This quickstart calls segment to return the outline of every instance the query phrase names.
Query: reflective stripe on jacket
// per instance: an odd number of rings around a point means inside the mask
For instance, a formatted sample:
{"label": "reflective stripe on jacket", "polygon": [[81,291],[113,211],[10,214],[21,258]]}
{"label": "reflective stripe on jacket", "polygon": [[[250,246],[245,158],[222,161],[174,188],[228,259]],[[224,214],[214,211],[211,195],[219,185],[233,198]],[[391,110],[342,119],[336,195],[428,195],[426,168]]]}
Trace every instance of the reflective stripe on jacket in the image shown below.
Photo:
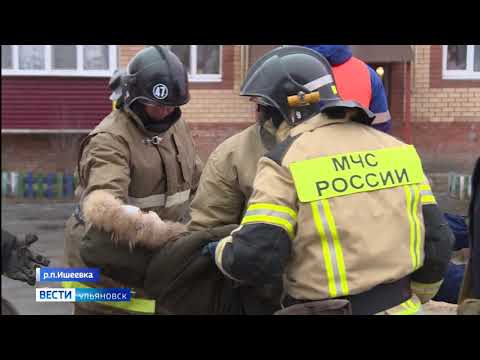
{"label": "reflective stripe on jacket", "polygon": [[[435,202],[419,160],[404,143],[371,128],[343,119],[333,120],[319,115],[290,130],[290,138],[259,162],[253,193],[241,227],[219,243],[216,252],[216,263],[223,272],[234,279],[258,284],[281,281],[285,269],[285,291],[296,299],[318,300],[362,293],[380,284],[396,281],[412,273],[423,266],[425,233],[422,210],[422,205]],[[325,198],[300,200],[290,165],[296,163],[319,158],[326,158],[338,155],[347,156],[343,171],[339,170],[333,186],[338,194]],[[360,153],[381,151],[399,148],[396,157],[380,162],[371,157],[360,157]],[[407,167],[406,173],[392,170],[398,165],[401,169],[403,149],[409,162],[413,161],[415,166]],[[356,188],[364,187],[362,191],[343,195],[344,186]],[[312,169],[321,176],[327,172]]]}
{"label": "reflective stripe on jacket", "polygon": [[[104,119],[83,141],[80,146],[77,169],[80,181],[76,194],[80,197],[80,207],[88,195],[94,191],[101,190],[108,192],[123,203],[136,206],[145,211],[155,212],[161,219],[176,222],[185,222],[188,216],[189,201],[198,186],[202,165],[196,151],[190,131],[184,120],[180,118],[170,129],[160,134],[148,132],[139,118],[128,110],[115,110]],[[88,242],[91,237],[110,239],[112,234],[101,231],[89,223],[84,223],[73,215],[67,222],[65,234],[65,253],[67,265],[73,267],[86,267],[80,255],[81,243]],[[98,287],[125,287],[117,281],[102,275]],[[96,303],[77,304],[86,308],[96,308]],[[138,296],[143,298],[142,289],[137,289]],[[98,310],[103,312],[105,307],[99,306]],[[104,254],[108,259],[110,254]]]}

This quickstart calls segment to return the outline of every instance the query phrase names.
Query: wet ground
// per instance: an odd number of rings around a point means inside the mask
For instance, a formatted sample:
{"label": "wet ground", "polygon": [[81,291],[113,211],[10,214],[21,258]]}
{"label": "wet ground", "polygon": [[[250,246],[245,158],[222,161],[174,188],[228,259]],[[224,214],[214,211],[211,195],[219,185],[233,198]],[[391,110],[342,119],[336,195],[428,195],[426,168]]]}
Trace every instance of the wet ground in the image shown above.
{"label": "wet ground", "polygon": [[[29,232],[36,233],[40,239],[31,248],[48,257],[51,261],[50,267],[63,267],[64,241],[64,226],[74,207],[74,203],[62,203],[50,204],[46,203],[34,204],[7,204],[3,200],[2,205],[2,228],[21,238]],[[40,303],[35,301],[35,288],[25,283],[2,276],[1,284],[2,292],[2,297],[10,301],[20,314],[51,315],[63,315],[72,313],[72,305],[68,303]],[[60,283],[43,283],[40,287],[60,287]]]}
{"label": "wet ground", "polygon": [[[34,249],[50,258],[52,267],[63,267],[64,235],[64,226],[74,207],[74,203],[13,203],[9,201],[2,201],[1,216],[3,229],[21,237],[30,232],[36,233],[40,240],[33,245]],[[2,276],[1,286],[2,290],[2,296],[11,302],[21,314],[52,315],[59,315],[72,314],[72,305],[68,303],[35,303],[35,288],[18,281],[14,281]],[[446,194],[446,177],[441,175],[432,177],[432,186],[439,204],[442,210],[463,215],[466,214],[468,202],[452,199]],[[426,314],[455,314],[456,306],[444,303],[431,302],[425,306]],[[60,287],[59,283],[49,283],[41,286]]]}

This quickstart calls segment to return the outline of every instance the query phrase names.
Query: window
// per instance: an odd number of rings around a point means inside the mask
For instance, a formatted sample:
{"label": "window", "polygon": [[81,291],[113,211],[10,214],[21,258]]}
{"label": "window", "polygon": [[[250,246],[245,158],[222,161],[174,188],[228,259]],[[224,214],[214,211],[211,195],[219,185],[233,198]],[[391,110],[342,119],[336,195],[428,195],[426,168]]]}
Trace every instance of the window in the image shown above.
{"label": "window", "polygon": [[115,45],[2,45],[2,75],[56,76],[86,76],[109,77],[117,67],[117,54]]}
{"label": "window", "polygon": [[19,69],[45,69],[45,48],[41,45],[21,45],[18,50],[19,56]]}
{"label": "window", "polygon": [[108,70],[109,67],[108,46],[104,45],[85,45],[84,48],[83,58],[85,70]]}
{"label": "window", "polygon": [[480,79],[480,45],[443,45],[443,79]]}
{"label": "window", "polygon": [[207,82],[222,81],[222,45],[167,45],[179,58],[188,70],[190,81]]}
{"label": "window", "polygon": [[12,46],[10,45],[1,45],[1,50],[2,66],[2,70],[5,69],[12,69],[13,65],[12,64]]}
{"label": "window", "polygon": [[52,47],[53,56],[53,60],[52,67],[54,69],[74,69],[73,70],[77,68],[77,58],[76,54],[77,50],[75,45],[57,45]]}

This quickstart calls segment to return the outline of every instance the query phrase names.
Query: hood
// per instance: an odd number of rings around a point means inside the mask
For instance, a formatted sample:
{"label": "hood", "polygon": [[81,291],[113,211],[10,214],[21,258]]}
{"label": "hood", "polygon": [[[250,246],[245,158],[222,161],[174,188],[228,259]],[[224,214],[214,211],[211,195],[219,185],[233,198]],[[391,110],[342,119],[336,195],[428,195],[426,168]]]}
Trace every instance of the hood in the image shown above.
{"label": "hood", "polygon": [[346,45],[303,45],[306,47],[316,51],[325,57],[329,62],[333,66],[342,64],[348,60],[352,57],[352,52],[350,46]]}

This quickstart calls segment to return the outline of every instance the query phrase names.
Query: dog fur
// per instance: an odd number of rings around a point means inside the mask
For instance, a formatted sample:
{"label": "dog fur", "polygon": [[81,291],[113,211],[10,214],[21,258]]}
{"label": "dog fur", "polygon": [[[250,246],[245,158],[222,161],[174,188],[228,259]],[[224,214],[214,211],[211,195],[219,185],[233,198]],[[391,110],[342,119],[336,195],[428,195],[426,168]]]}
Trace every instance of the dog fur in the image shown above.
{"label": "dog fur", "polygon": [[101,190],[96,190],[87,196],[83,203],[83,213],[86,221],[106,232],[111,232],[114,240],[117,244],[128,244],[131,249],[138,245],[151,249],[159,248],[169,241],[175,240],[181,235],[187,232],[186,225],[176,222],[164,221],[154,212],[150,211],[146,213],[138,209],[138,211],[128,211],[123,207],[123,203],[108,192]]}

